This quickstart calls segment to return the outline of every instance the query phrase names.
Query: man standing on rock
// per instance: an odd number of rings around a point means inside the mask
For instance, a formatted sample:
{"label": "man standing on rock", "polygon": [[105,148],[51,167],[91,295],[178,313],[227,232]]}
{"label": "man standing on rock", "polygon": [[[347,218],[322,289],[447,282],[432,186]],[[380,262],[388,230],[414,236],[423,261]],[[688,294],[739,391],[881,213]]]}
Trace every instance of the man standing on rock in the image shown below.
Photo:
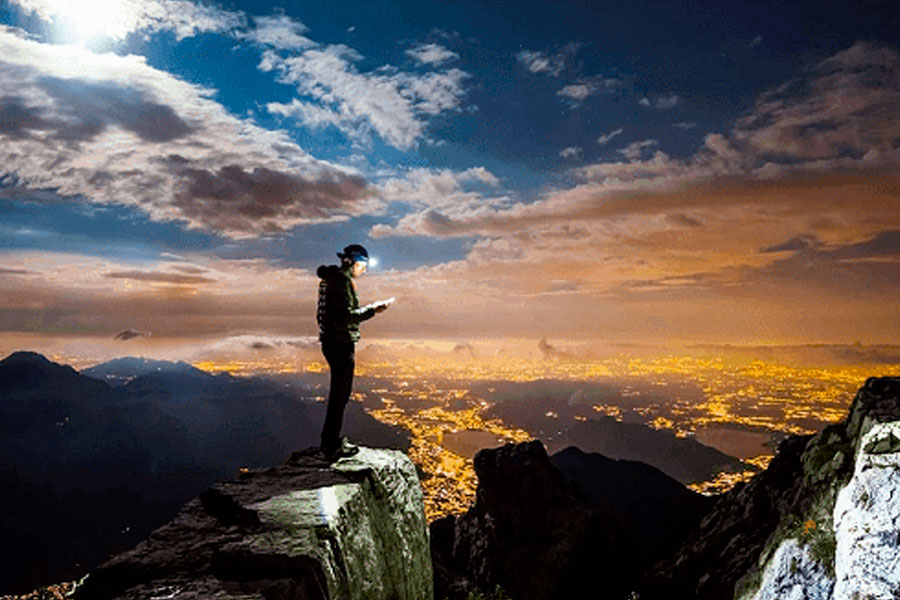
{"label": "man standing on rock", "polygon": [[358,324],[387,309],[394,298],[360,307],[354,279],[365,273],[369,262],[368,252],[362,245],[352,244],[336,255],[341,259],[341,265],[322,265],[316,270],[320,280],[318,298],[317,318],[323,355],[328,363],[331,375],[326,414],[322,430],[320,449],[329,460],[357,454],[358,448],[340,435],[344,411],[351,392],[355,363],[355,344],[360,337]]}

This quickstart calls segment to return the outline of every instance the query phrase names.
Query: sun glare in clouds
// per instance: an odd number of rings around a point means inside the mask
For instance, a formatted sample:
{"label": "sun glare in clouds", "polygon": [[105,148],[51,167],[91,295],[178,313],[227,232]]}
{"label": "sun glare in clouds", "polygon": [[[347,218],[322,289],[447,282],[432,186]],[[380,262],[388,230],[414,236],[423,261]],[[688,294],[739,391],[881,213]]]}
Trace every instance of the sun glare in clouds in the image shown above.
{"label": "sun glare in clouds", "polygon": [[68,40],[86,43],[102,38],[123,39],[131,30],[136,16],[128,13],[135,9],[135,4],[112,0],[43,0],[31,3],[38,13],[47,16],[51,16],[60,36]]}

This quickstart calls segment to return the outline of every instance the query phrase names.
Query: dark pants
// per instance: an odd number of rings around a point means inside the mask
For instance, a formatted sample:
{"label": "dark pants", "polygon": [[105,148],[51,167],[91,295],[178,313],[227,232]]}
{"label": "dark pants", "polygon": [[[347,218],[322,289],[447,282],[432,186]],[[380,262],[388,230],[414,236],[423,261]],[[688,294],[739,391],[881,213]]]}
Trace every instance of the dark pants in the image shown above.
{"label": "dark pants", "polygon": [[351,342],[322,341],[322,351],[329,366],[331,375],[326,414],[322,431],[320,447],[324,450],[335,450],[340,444],[340,434],[344,411],[350,396],[355,364],[355,343]]}

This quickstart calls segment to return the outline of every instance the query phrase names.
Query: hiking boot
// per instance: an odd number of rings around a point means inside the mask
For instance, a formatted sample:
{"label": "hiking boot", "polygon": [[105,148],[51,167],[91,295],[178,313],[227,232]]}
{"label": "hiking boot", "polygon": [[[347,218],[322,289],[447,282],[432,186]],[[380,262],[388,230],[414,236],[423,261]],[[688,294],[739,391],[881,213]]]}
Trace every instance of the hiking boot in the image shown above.
{"label": "hiking boot", "polygon": [[359,447],[353,444],[345,437],[341,438],[339,446],[332,448],[322,448],[322,451],[327,459],[334,460],[355,455],[359,452]]}

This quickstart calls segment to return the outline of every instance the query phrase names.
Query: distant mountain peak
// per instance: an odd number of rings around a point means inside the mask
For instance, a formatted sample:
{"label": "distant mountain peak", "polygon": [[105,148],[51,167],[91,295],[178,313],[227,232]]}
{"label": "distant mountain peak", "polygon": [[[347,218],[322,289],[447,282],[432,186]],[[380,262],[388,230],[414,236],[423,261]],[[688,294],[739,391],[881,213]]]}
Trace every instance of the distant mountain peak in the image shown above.
{"label": "distant mountain peak", "polygon": [[58,364],[51,361],[41,354],[33,351],[21,350],[12,353],[0,362],[0,365],[16,362],[28,362],[28,363],[45,365],[52,364]]}
{"label": "distant mountain peak", "polygon": [[70,366],[57,363],[34,351],[16,351],[0,361],[0,391],[7,393],[17,390],[21,391],[56,386],[80,386],[84,380],[91,381],[87,378],[82,378],[78,372]]}
{"label": "distant mountain peak", "polygon": [[76,373],[72,367],[54,362],[43,355],[33,351],[23,351],[15,351],[0,362],[0,368],[29,367],[37,369],[43,372],[57,372]]}
{"label": "distant mountain peak", "polygon": [[171,361],[154,359],[142,357],[120,357],[82,370],[82,374],[106,381],[113,384],[125,384],[136,378],[159,374],[168,374],[186,375],[197,377],[213,377],[208,373],[203,371],[184,361]]}

